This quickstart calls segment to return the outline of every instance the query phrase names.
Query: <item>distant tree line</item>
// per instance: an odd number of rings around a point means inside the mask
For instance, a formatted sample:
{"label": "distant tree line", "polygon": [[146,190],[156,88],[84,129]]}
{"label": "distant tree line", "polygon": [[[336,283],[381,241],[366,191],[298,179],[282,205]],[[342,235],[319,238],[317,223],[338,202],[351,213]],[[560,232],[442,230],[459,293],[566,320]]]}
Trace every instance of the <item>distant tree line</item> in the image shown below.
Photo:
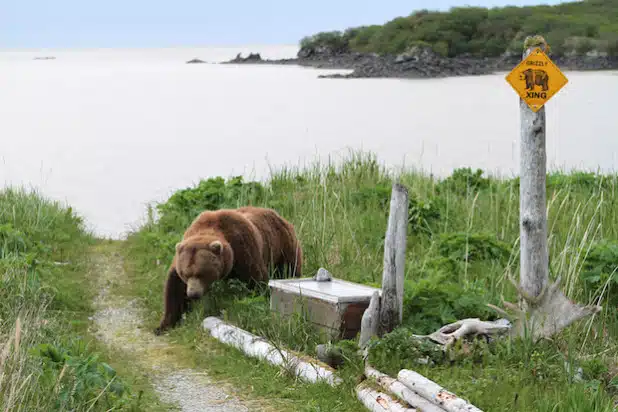
{"label": "distant tree line", "polygon": [[499,8],[465,7],[455,7],[446,12],[423,10],[417,11],[406,17],[398,17],[382,25],[359,26],[342,31],[323,32],[301,39],[300,47],[307,49],[327,48],[330,52],[343,53],[350,51],[369,52],[381,54],[399,54],[416,45],[428,46],[440,55],[451,57],[467,55],[478,57],[497,57],[508,51],[519,53],[526,35],[542,34],[548,42],[553,55],[584,54],[593,51],[618,56],[618,0],[584,0],[551,6],[503,7]]}

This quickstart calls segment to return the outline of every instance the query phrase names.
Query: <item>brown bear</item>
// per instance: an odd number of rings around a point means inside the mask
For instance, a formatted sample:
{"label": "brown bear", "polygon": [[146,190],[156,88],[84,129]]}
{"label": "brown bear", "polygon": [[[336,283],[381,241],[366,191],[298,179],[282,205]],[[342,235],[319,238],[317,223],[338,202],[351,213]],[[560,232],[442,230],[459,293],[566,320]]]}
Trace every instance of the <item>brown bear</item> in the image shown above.
{"label": "brown bear", "polygon": [[297,277],[301,276],[303,253],[293,225],[287,221],[273,209],[247,206],[236,209],[225,209],[202,212],[185,231],[182,241],[176,244],[175,255],[169,269],[164,291],[164,313],[159,326],[154,332],[157,336],[167,329],[175,326],[188,309],[190,301],[201,298],[215,280],[226,278],[237,278],[252,287],[258,282],[268,281],[270,268]]}

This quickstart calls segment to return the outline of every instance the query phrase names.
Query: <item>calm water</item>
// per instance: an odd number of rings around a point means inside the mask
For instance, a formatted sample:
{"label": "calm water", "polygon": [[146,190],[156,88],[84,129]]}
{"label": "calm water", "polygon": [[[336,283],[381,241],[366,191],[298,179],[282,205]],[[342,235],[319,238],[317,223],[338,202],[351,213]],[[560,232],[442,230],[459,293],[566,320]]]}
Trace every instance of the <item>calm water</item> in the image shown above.
{"label": "calm water", "polygon": [[[117,237],[143,220],[148,202],[163,200],[173,192],[209,176],[242,174],[264,179],[270,167],[302,164],[318,158],[345,156],[350,148],[374,151],[386,165],[415,167],[442,176],[457,167],[471,166],[506,175],[518,174],[518,100],[503,75],[433,80],[368,79],[356,80],[317,79],[318,70],[288,67],[188,65],[184,62],[195,57],[210,61],[228,59],[240,52],[259,51],[267,58],[293,57],[297,47],[257,47],[244,48],[135,50],[57,50],[0,52],[0,184],[35,186],[48,196],[72,204],[98,234]],[[567,73],[570,82],[548,105],[548,155],[550,168],[615,170],[618,158],[618,76],[614,73]],[[33,56],[57,56],[56,60],[33,60]]]}

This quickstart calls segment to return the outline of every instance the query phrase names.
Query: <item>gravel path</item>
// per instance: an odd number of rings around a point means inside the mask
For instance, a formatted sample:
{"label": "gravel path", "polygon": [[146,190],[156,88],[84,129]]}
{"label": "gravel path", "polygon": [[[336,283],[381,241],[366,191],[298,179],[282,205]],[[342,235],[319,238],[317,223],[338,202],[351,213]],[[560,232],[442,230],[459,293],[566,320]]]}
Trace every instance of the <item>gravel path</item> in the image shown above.
{"label": "gravel path", "polygon": [[174,356],[175,349],[165,336],[155,336],[151,331],[140,329],[142,323],[141,308],[136,300],[130,300],[124,297],[110,294],[110,286],[121,286],[128,281],[124,273],[122,256],[115,251],[108,253],[93,253],[94,265],[93,281],[97,283],[100,292],[94,302],[96,313],[92,318],[95,336],[107,345],[133,355],[137,365],[150,375],[151,381],[161,400],[166,403],[175,404],[180,412],[227,411],[241,412],[260,409],[250,409],[242,402],[226,393],[222,386],[211,381],[205,372],[188,369],[179,369],[175,367],[178,363]]}

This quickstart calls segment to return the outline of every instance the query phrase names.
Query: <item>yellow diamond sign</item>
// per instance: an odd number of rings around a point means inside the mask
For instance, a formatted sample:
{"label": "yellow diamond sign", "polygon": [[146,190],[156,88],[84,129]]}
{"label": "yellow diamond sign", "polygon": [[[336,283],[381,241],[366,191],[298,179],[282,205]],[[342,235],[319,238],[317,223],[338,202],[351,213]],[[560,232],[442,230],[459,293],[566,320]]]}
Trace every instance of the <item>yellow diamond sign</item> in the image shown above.
{"label": "yellow diamond sign", "polygon": [[540,48],[536,48],[518,65],[506,76],[506,80],[513,88],[521,98],[525,101],[532,111],[536,112],[563,87],[568,83],[568,79],[551,60]]}

